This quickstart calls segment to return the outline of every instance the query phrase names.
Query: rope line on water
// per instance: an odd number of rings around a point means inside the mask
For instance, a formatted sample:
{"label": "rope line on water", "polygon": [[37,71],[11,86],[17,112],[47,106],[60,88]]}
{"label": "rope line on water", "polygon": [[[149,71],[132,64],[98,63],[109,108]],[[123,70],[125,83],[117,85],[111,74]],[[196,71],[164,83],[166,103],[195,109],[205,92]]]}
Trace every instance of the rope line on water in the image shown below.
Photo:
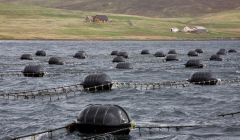
{"label": "rope line on water", "polygon": [[[23,140],[27,138],[33,139],[34,140],[40,137],[41,135],[48,134],[49,138],[52,138],[53,136],[53,132],[56,132],[57,131],[66,129],[67,131],[68,126],[63,126],[65,127],[61,127],[57,128],[44,131],[32,133],[30,134],[20,136],[12,138],[11,140]],[[104,133],[91,136],[87,137],[82,137],[82,140],[89,140],[89,139],[91,140],[95,138],[107,136],[112,134],[127,130],[132,129],[130,128],[122,128],[124,129],[119,129],[117,130]]]}
{"label": "rope line on water", "polygon": [[185,87],[196,84],[197,85],[210,85],[212,83],[217,82],[217,85],[222,85],[229,84],[240,83],[240,79],[228,79],[230,80],[224,79],[226,80],[217,81],[219,80],[213,80],[197,82],[190,82],[187,80],[179,81],[175,81],[157,82],[148,82],[144,83],[136,82],[113,82],[114,85],[119,88],[134,88],[144,90],[150,90],[159,89],[163,87],[176,87],[176,88],[180,86],[181,87]]}
{"label": "rope line on water", "polygon": [[[108,89],[111,89],[111,85],[113,85],[113,87],[120,88],[132,88],[140,90],[153,90],[160,89],[168,87],[173,88],[184,87],[182,88],[187,87],[194,84],[201,85],[209,85],[214,82],[218,82],[215,80],[206,81],[198,82],[191,82],[191,83],[186,80],[182,80],[184,81],[177,81],[157,82],[147,82],[143,83],[137,82],[119,82],[115,81],[106,85],[101,85],[90,87],[84,89],[82,84],[80,83],[75,84],[71,85],[62,86],[51,88],[42,89],[34,90],[14,91],[1,91],[0,93],[0,97],[4,98],[5,99],[22,99],[20,98],[27,99],[35,99],[38,97],[49,97],[50,101],[52,101],[53,96],[58,96],[57,100],[58,98],[59,100],[59,96],[65,95],[67,98],[69,93],[79,94],[86,93],[90,91],[95,92],[99,91],[99,88],[103,90],[105,86],[108,86]],[[229,80],[223,80],[217,85],[231,84],[235,84],[240,83],[240,79],[231,79]]]}
{"label": "rope line on water", "polygon": [[[22,77],[20,76],[29,75],[34,75],[34,73],[24,73],[24,75],[22,71],[10,71],[8,72],[2,72],[0,73],[0,77],[15,76]],[[53,72],[53,73],[44,72],[44,76],[52,77],[53,76],[65,74],[78,74],[85,73],[89,73],[91,72],[86,72],[80,71],[78,72],[62,72],[57,73]],[[183,64],[182,66],[166,66],[162,69],[167,70],[185,69],[193,69],[190,67],[186,68]],[[221,66],[215,65],[207,65],[209,66],[204,66],[208,68],[214,67],[217,68],[240,68],[240,66],[231,65],[229,66],[219,65]],[[81,65],[81,63],[77,63],[75,64],[68,64],[71,65]]]}
{"label": "rope line on water", "polygon": [[67,97],[69,93],[74,93],[74,95],[78,92],[79,92],[78,94],[86,93],[92,91],[90,92],[94,92],[98,91],[99,88],[104,88],[104,86],[108,86],[110,90],[111,83],[110,83],[107,85],[102,85],[85,88],[84,89],[81,83],[77,84],[69,85],[65,86],[61,86],[53,88],[49,88],[36,90],[22,91],[8,92],[4,92],[0,93],[0,97],[1,97],[5,99],[20,99],[21,96],[24,99],[36,99],[36,97],[49,97],[49,100],[52,101],[53,96],[58,96],[57,100],[58,98],[59,100],[59,96],[65,95]]}
{"label": "rope line on water", "polygon": [[10,140],[23,140],[23,138],[30,138],[32,140],[32,139],[35,140],[37,136],[38,138],[39,135],[46,134],[50,134],[51,138],[52,136],[52,132],[60,130],[65,129],[68,127],[66,126],[62,127],[61,127],[53,129],[43,131],[39,132],[37,132],[29,134],[16,137],[15,137]]}
{"label": "rope line on water", "polygon": [[237,112],[227,113],[226,113],[218,115],[219,117],[232,116],[233,117],[235,115],[240,114],[240,111]]}
{"label": "rope line on water", "polygon": [[19,77],[35,77],[33,76],[39,77],[37,76],[42,75],[42,77],[52,77],[59,76],[65,74],[70,74],[79,75],[83,73],[91,74],[91,72],[81,72],[83,71],[77,72],[68,72],[54,73],[50,73],[46,72],[42,73],[24,73],[21,71],[16,71],[14,72],[10,72],[0,73],[0,76],[1,78],[6,77],[14,77],[12,76]]}
{"label": "rope line on water", "polygon": [[[212,126],[214,125],[167,125],[163,126],[159,125],[138,125],[133,127],[123,128],[116,130],[104,133],[98,134],[92,136],[82,137],[83,140],[91,140],[95,138],[98,138],[111,135],[113,134],[127,130],[138,130],[139,135],[141,136],[141,129],[145,129],[149,130],[150,135],[151,134],[151,130],[154,129],[160,129],[158,130],[164,129],[168,129],[169,132],[169,129],[175,129],[177,131],[184,128],[202,128]],[[47,133],[49,138],[53,138],[53,132],[55,132],[61,130],[68,130],[68,125],[65,126],[53,129],[45,130],[46,131],[37,132],[25,135],[15,137],[10,140],[23,140],[27,138],[34,139],[34,140]]]}
{"label": "rope line on water", "polygon": [[20,66],[33,65],[41,65],[41,63],[37,63],[27,64],[15,63],[16,64],[12,63],[11,64],[9,63],[10,64],[2,63],[1,62],[0,66]]}
{"label": "rope line on water", "polygon": [[[2,63],[0,65],[0,66],[4,67],[9,66],[20,66],[35,65],[49,65],[48,62],[43,63],[45,62],[41,63],[31,63],[25,64],[17,63],[19,64],[14,63],[16,64],[12,63],[10,64]],[[63,65],[66,66],[74,66],[81,65],[85,64],[85,62],[79,63],[71,62],[67,62]]]}
{"label": "rope line on water", "polygon": [[[168,66],[163,68],[163,70],[173,70],[182,69],[186,70],[191,69],[199,69],[199,67],[198,66],[190,67],[185,67],[185,65],[181,66],[183,67],[179,66]],[[203,68],[240,68],[240,66],[231,65],[231,66],[217,65],[204,65]]]}
{"label": "rope line on water", "polygon": [[[43,72],[43,77],[49,77],[60,76],[66,74],[70,75],[72,74],[76,75],[89,74],[96,73],[96,71],[93,72],[89,71],[86,72],[82,71],[67,71],[63,72]],[[0,74],[0,78],[7,77],[11,77],[9,76],[14,77],[12,76],[21,77],[32,77],[37,76],[42,74],[40,73],[23,73],[23,71],[12,71],[8,72],[1,72]]]}
{"label": "rope line on water", "polygon": [[76,84],[76,85],[65,86],[53,88],[37,90],[28,91],[14,92],[10,93],[6,93],[0,94],[3,98],[8,98],[9,100],[11,96],[14,99],[20,99],[18,98],[23,97],[23,99],[36,99],[34,98],[39,97],[48,96],[51,102],[52,98],[52,96],[61,95],[65,94],[67,96],[68,93],[70,92],[83,91],[83,89],[84,88],[80,87],[80,84]]}
{"label": "rope line on water", "polygon": [[92,139],[106,136],[116,133],[121,132],[126,130],[130,130],[132,128],[122,128],[124,129],[119,129],[117,130],[104,133],[95,135],[94,136],[84,137],[83,136],[83,140],[92,140]]}
{"label": "rope line on water", "polygon": [[152,132],[151,130],[156,129],[160,130],[159,131],[163,129],[167,129],[169,131],[171,129],[175,129],[175,131],[180,131],[180,129],[187,128],[201,128],[213,126],[214,125],[210,125],[210,124],[208,125],[172,125],[166,126],[150,125],[145,126],[141,125],[143,126],[139,125],[141,126],[136,126],[135,129],[138,129],[138,132],[140,136],[142,135],[141,132],[142,129],[147,129],[149,132],[150,135]]}
{"label": "rope line on water", "polygon": [[143,90],[151,90],[160,89],[164,87],[176,87],[176,88],[180,86],[182,87],[186,87],[191,84],[186,80],[182,80],[184,81],[175,81],[159,82],[147,82],[143,83],[139,82],[113,82],[113,85],[117,87],[118,88],[133,88]]}

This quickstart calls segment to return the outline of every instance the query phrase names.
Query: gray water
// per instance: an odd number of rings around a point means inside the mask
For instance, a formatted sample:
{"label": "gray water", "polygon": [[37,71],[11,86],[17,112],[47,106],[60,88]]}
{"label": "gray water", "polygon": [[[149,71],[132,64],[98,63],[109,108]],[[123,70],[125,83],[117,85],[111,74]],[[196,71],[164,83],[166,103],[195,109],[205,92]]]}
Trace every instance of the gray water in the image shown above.
{"label": "gray water", "polygon": [[[148,41],[144,42],[136,41],[111,41],[109,42],[101,41],[0,41],[0,69],[2,73],[9,71],[22,71],[27,64],[43,64],[47,73],[63,73],[53,77],[33,78],[10,76],[5,76],[0,79],[0,91],[12,91],[31,90],[48,88],[79,83],[83,81],[84,77],[91,73],[104,72],[110,76],[113,80],[118,81],[157,82],[165,81],[184,80],[190,78],[191,74],[197,71],[211,71],[217,78],[226,79],[240,78],[240,72],[239,53],[223,56],[224,61],[220,62],[207,61],[209,57],[214,54],[221,48],[229,49],[232,48],[240,52],[240,41]],[[207,139],[232,140],[236,140],[240,139],[240,114],[233,117],[217,117],[217,114],[240,111],[240,88],[239,84],[232,84],[213,86],[197,86],[193,85],[183,88],[164,88],[157,90],[151,90],[143,91],[136,89],[127,88],[121,89],[115,89],[110,92],[90,93],[64,98],[50,102],[48,99],[23,100],[14,100],[0,99],[0,139],[5,139],[9,136],[17,136],[63,126],[74,121],[81,110],[88,104],[116,104],[123,107],[137,124],[147,124],[151,123],[165,125],[201,125],[210,124],[214,126],[199,128],[184,128],[179,131],[163,129],[160,131],[152,129],[152,135],[143,129],[141,137],[136,129],[131,131],[129,140],[143,140],[147,139],[156,140],[203,140]],[[207,66],[203,69],[186,69],[183,64],[189,59],[186,52],[197,48],[202,48],[205,52],[199,56]],[[109,55],[112,50],[127,51],[130,57],[127,61],[131,62],[134,68],[130,70],[119,70],[114,68],[116,64],[112,63],[113,56]],[[163,62],[161,58],[157,58],[152,55],[140,55],[141,49],[149,49],[152,54],[158,51],[163,51],[167,53],[169,49],[176,49],[179,54],[180,61],[176,62]],[[29,53],[33,54],[38,50],[45,50],[47,53],[47,57],[34,57],[34,61],[22,61],[18,58],[24,53]],[[50,56],[61,56],[65,61],[66,65],[60,66],[49,66],[47,62]],[[72,57],[78,50],[83,50],[87,52],[88,58],[84,60],[79,60]],[[74,134],[69,134],[63,133],[56,135],[55,139],[80,139]],[[68,74],[64,72],[72,72],[77,74]]]}

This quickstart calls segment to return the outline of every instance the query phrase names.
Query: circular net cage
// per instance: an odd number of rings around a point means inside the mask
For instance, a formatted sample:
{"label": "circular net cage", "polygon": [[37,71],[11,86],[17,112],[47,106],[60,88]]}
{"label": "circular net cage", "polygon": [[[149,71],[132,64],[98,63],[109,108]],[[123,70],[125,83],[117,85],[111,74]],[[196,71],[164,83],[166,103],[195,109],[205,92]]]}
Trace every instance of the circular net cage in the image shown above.
{"label": "circular net cage", "polygon": [[39,65],[29,65],[25,67],[23,71],[23,75],[26,77],[43,77],[44,75],[44,70],[43,66]]}
{"label": "circular net cage", "polygon": [[119,56],[115,57],[112,61],[112,62],[117,63],[121,62],[125,62],[124,58],[122,56]]}
{"label": "circular net cage", "polygon": [[179,59],[178,60],[177,55],[167,55],[166,60],[167,61],[178,61]]}
{"label": "circular net cage", "polygon": [[118,53],[118,51],[113,51],[112,50],[111,55],[117,55]]}
{"label": "circular net cage", "polygon": [[34,54],[37,56],[46,56],[46,52],[43,50],[39,50]]}
{"label": "circular net cage", "polygon": [[118,52],[117,56],[121,56],[125,58],[129,58],[128,55],[128,53],[126,52]]}
{"label": "circular net cage", "polygon": [[212,73],[208,72],[197,72],[193,74],[189,80],[190,83],[202,85],[216,85],[218,81],[218,79],[214,77],[213,77]]}
{"label": "circular net cage", "polygon": [[33,58],[31,54],[24,54],[19,58],[22,60],[33,60]]}
{"label": "circular net cage", "polygon": [[156,57],[165,57],[166,55],[161,51],[157,52],[153,55]]}
{"label": "circular net cage", "polygon": [[133,69],[133,67],[131,63],[125,62],[120,62],[122,63],[118,63],[116,66],[117,69]]}
{"label": "circular net cage", "polygon": [[203,50],[201,49],[195,49],[196,52],[200,54],[201,53],[203,53]]}
{"label": "circular net cage", "polygon": [[84,52],[78,52],[72,57],[79,59],[85,59],[87,56],[88,55]]}
{"label": "circular net cage", "polygon": [[50,65],[64,65],[64,64],[63,60],[59,57],[51,57],[48,62]]}
{"label": "circular net cage", "polygon": [[176,50],[174,49],[170,49],[172,50],[169,50],[168,54],[177,54]]}
{"label": "circular net cage", "polygon": [[234,49],[230,49],[229,51],[228,49],[228,53],[236,53],[238,52]]}
{"label": "circular net cage", "polygon": [[141,53],[143,55],[150,54],[149,50],[142,50]]}
{"label": "circular net cage", "polygon": [[189,51],[187,55],[191,57],[197,57],[198,55],[199,54],[195,51]]}
{"label": "circular net cage", "polygon": [[80,113],[77,119],[77,129],[80,133],[93,134],[97,134],[110,132],[117,131],[117,132],[112,134],[121,135],[128,135],[130,131],[131,124],[131,120],[127,112],[121,107],[117,105],[89,105]]}
{"label": "circular net cage", "polygon": [[220,55],[213,55],[210,57],[210,61],[222,61],[223,60]]}
{"label": "circular net cage", "polygon": [[192,68],[202,68],[205,66],[201,63],[203,62],[197,59],[191,59],[193,60],[188,60],[186,64],[185,63],[185,67]]}
{"label": "circular net cage", "polygon": [[83,83],[82,84],[84,89],[88,91],[102,91],[111,90],[112,86],[112,80],[107,74],[103,73],[99,73],[97,74],[93,74],[89,75],[86,77],[85,78]]}
{"label": "circular net cage", "polygon": [[226,55],[226,49],[220,49],[217,53],[217,55]]}

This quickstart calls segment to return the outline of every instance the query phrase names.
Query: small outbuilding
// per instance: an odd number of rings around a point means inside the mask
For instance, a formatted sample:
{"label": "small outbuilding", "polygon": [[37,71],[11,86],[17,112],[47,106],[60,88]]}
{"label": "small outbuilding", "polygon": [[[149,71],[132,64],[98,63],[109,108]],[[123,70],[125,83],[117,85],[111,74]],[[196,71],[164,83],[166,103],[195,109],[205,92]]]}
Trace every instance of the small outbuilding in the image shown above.
{"label": "small outbuilding", "polygon": [[109,20],[108,16],[104,15],[96,15],[94,16],[93,17],[93,22],[108,22]]}

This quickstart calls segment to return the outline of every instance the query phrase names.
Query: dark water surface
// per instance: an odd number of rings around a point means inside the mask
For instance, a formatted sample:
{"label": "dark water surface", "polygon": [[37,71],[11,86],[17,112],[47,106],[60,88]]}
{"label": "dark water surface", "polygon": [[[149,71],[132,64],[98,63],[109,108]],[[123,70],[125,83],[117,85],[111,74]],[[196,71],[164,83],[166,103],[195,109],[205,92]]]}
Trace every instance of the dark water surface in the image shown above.
{"label": "dark water surface", "polygon": [[[22,71],[27,64],[43,64],[47,73],[63,73],[52,77],[34,78],[30,78],[11,76],[5,76],[0,79],[0,91],[23,90],[31,90],[48,88],[79,83],[90,73],[101,72],[107,73],[113,80],[118,81],[157,82],[163,81],[184,80],[190,78],[191,74],[197,71],[212,71],[216,77],[223,79],[229,79],[240,78],[240,53],[224,55],[224,61],[220,62],[211,62],[207,59],[221,48],[229,49],[233,48],[240,52],[240,41],[161,41],[157,42],[123,41],[100,42],[96,41],[0,41],[0,69],[2,73],[9,71]],[[110,92],[105,92],[92,94],[88,93],[83,95],[73,96],[50,102],[48,99],[24,100],[14,100],[0,99],[0,139],[5,139],[9,136],[16,136],[63,126],[72,122],[75,120],[80,111],[88,104],[116,104],[125,108],[136,123],[155,123],[163,125],[195,125],[214,124],[212,127],[179,129],[180,131],[161,129],[163,131],[153,130],[152,134],[143,131],[142,136],[139,136],[138,130],[133,130],[130,135],[130,139],[135,140],[143,140],[147,139],[154,140],[203,140],[207,139],[228,140],[240,140],[240,114],[233,117],[217,117],[217,115],[223,113],[240,111],[240,85],[239,84],[232,84],[213,86],[193,86],[182,88],[164,88],[157,90],[153,90],[143,91],[135,89],[115,89]],[[205,52],[199,56],[207,66],[203,69],[185,69],[183,64],[189,59],[186,52],[197,48],[202,48]],[[127,51],[130,57],[128,61],[132,63],[134,68],[130,70],[118,70],[112,62],[113,57],[109,55],[112,50]],[[149,49],[151,53],[162,50],[167,53],[169,49],[176,49],[179,54],[180,61],[176,62],[163,62],[161,58],[157,58],[152,55],[140,55],[141,49]],[[47,57],[34,57],[34,61],[22,61],[18,58],[24,53],[29,53],[33,54],[38,50],[44,49],[47,53]],[[63,58],[67,65],[59,66],[49,66],[47,62],[50,56],[59,56]],[[72,57],[78,50],[83,50],[87,52],[88,58],[84,60],[79,60]],[[57,139],[79,139],[76,135],[58,134]],[[72,72],[76,74],[68,74],[65,72]]]}

